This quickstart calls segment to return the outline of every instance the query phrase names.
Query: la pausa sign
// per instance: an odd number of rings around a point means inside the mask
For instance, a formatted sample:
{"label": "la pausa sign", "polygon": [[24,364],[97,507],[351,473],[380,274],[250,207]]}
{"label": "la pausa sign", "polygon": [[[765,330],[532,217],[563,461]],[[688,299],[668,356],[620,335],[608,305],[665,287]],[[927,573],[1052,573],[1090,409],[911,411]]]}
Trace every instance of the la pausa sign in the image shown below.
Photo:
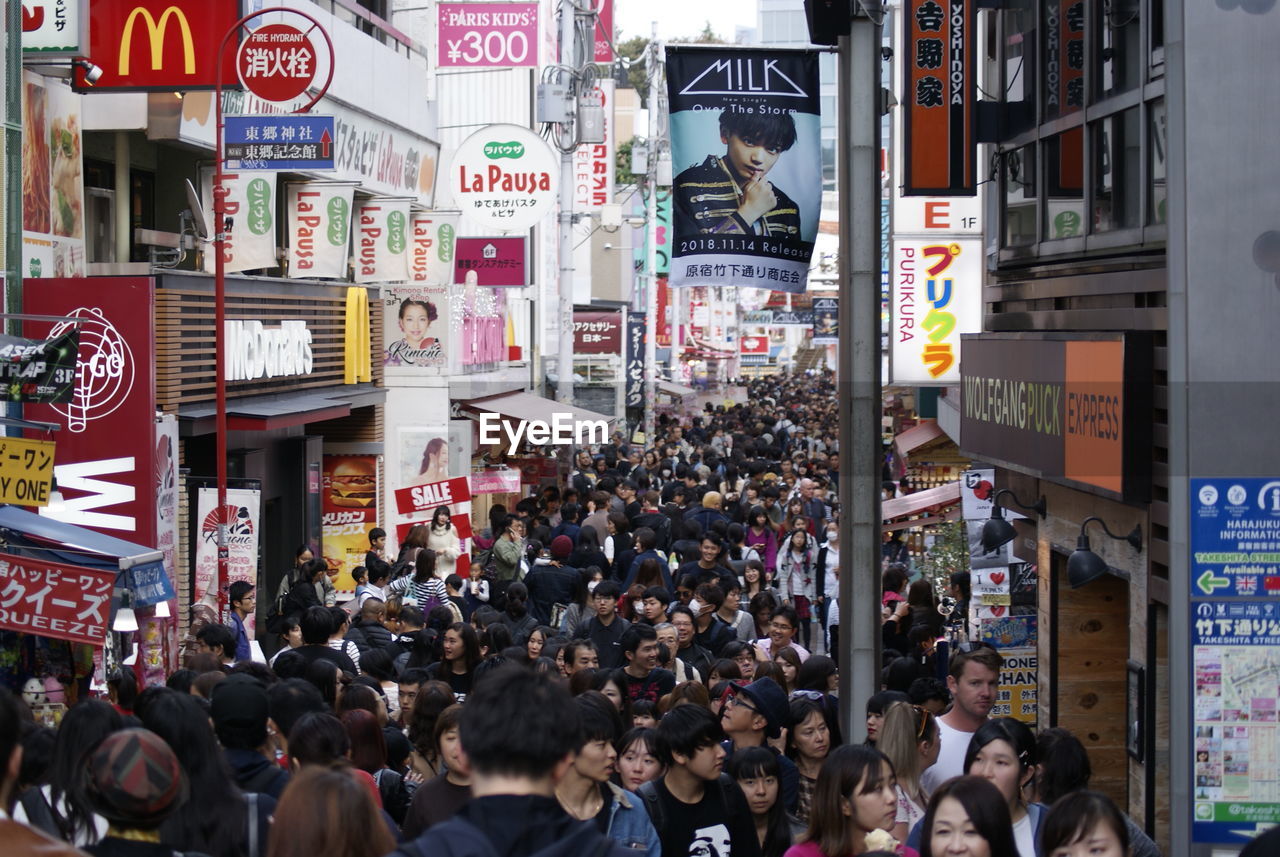
{"label": "la pausa sign", "polygon": [[463,141],[455,154],[450,173],[451,188],[458,203],[467,216],[488,226],[506,231],[522,230],[531,227],[550,212],[555,202],[559,178],[558,163],[546,142],[527,128],[513,125],[498,125],[485,128]]}

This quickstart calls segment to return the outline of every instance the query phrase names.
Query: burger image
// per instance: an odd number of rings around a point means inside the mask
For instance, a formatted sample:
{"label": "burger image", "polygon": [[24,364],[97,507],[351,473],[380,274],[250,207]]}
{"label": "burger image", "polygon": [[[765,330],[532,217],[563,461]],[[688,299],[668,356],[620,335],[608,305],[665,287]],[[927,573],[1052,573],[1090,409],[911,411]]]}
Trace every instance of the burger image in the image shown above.
{"label": "burger image", "polygon": [[357,459],[343,461],[335,466],[330,476],[329,495],[332,506],[355,508],[367,508],[372,506],[376,500],[377,482],[373,462]]}

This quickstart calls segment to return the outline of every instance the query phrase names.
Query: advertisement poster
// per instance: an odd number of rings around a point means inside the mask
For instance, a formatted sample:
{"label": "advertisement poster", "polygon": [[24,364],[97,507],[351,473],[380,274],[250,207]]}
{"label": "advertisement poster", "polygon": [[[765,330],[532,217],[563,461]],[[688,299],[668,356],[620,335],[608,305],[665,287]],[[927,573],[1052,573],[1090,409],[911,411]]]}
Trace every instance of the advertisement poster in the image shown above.
{"label": "advertisement poster", "polygon": [[574,321],[574,354],[611,354],[616,355],[621,353],[623,334],[621,314],[616,312],[597,312],[575,311],[573,315]]}
{"label": "advertisement poster", "polygon": [[348,248],[350,237],[354,183],[324,182],[288,183],[286,194],[286,204],[288,239],[288,276],[292,278],[345,278],[348,266]]}
{"label": "advertisement poster", "polygon": [[[227,584],[242,580],[258,586],[260,514],[260,491],[251,489],[227,489],[227,504],[225,520],[229,521],[228,530],[229,563]],[[216,589],[218,563],[217,550],[218,523],[222,520],[217,511],[218,492],[216,488],[200,487],[197,496],[195,547],[195,569],[191,599],[194,604]],[[245,618],[246,631],[252,640],[254,634],[254,615]],[[259,598],[266,597],[260,592]]]}
{"label": "advertisement poster", "polygon": [[813,345],[833,345],[838,343],[839,336],[838,321],[839,298],[816,298],[813,302],[813,316],[812,341]]}
{"label": "advertisement poster", "polygon": [[950,235],[945,241],[934,238],[897,239],[893,240],[892,295],[892,317],[890,335],[891,374],[895,384],[917,384],[960,383],[961,334],[981,333],[982,328],[983,247],[981,238],[960,238]]}
{"label": "advertisement poster", "polygon": [[24,71],[22,77],[22,184],[23,274],[27,277],[85,277],[86,271],[81,115],[81,97],[59,81]]}
{"label": "advertisement poster", "polygon": [[533,226],[554,210],[561,180],[559,158],[543,138],[526,127],[509,124],[497,124],[484,127],[465,139],[456,149],[449,171],[450,187],[463,215],[473,224],[504,232],[521,232]]}
{"label": "advertisement poster", "polygon": [[991,710],[991,717],[1009,716],[1034,727],[1036,723],[1037,709],[1038,658],[1036,647],[1007,648],[1001,651],[1003,661],[996,701]]}
{"label": "advertisement poster", "polygon": [[819,220],[822,193],[818,53],[807,51],[771,51],[673,46],[667,48],[672,158],[675,173],[673,211],[674,240],[670,266],[670,286],[738,286],[804,293]]}
{"label": "advertisement poster", "polygon": [[337,568],[339,573],[334,583],[340,601],[354,596],[355,584],[351,571],[363,564],[370,545],[368,532],[378,526],[378,455],[338,455],[324,454],[323,459],[322,484],[322,554],[330,569]]}
{"label": "advertisement poster", "polygon": [[78,332],[74,327],[48,339],[37,339],[0,335],[0,401],[39,403],[64,403],[73,399],[77,374]]}
{"label": "advertisement poster", "polygon": [[384,286],[382,290],[383,332],[384,339],[383,366],[395,370],[391,375],[418,375],[422,369],[443,370],[448,364],[450,330],[449,315],[451,306],[446,286],[440,285],[409,287]]}
{"label": "advertisement poster", "polygon": [[471,525],[472,495],[468,478],[463,475],[434,482],[412,484],[395,491],[396,510],[400,518],[395,527],[397,542],[402,542],[412,527],[419,524],[429,525],[435,510],[443,506],[448,508],[453,525],[460,539],[462,553],[457,562],[456,573],[465,577],[469,563],[469,540],[474,533]]}
{"label": "advertisement poster", "polygon": [[401,489],[409,487],[448,480],[451,476],[448,425],[442,422],[439,426],[407,428],[401,428],[398,433],[399,443],[399,466],[397,487]]}
{"label": "advertisement poster", "polygon": [[117,574],[109,570],[51,563],[7,553],[0,553],[0,591],[5,594],[0,604],[0,628],[102,647],[107,637],[107,623],[110,615],[112,591]]}
{"label": "advertisement poster", "polygon": [[466,237],[457,239],[456,268],[449,283],[465,283],[469,274],[474,272],[478,286],[509,287],[523,286],[529,283],[527,242],[525,236],[515,237]]}
{"label": "advertisement poster", "polygon": [[[172,415],[166,414],[157,420],[156,428],[155,475],[156,519],[156,547],[163,555],[162,563],[170,581],[177,581],[178,518],[179,506],[178,438],[177,419]],[[145,676],[149,681],[157,676],[161,679],[177,667],[177,647],[175,618],[153,618],[143,630],[140,654]],[[171,617],[177,617],[177,600],[168,607]]]}
{"label": "advertisement poster", "polygon": [[355,222],[354,259],[355,281],[363,283],[390,282],[406,282],[409,278],[410,198],[375,198],[358,205]]}
{"label": "advertisement poster", "polygon": [[[276,172],[223,173],[223,187],[226,193],[226,215],[232,220],[224,252],[225,270],[229,273],[278,267],[276,248]],[[215,234],[212,187],[213,170],[202,171],[202,199],[209,235]],[[216,266],[215,248],[211,243],[203,254],[203,271],[213,274]]]}
{"label": "advertisement poster", "polygon": [[454,283],[453,274],[459,212],[444,212],[418,211],[411,214],[411,238],[409,250],[409,281],[415,284],[426,284],[438,285]]}

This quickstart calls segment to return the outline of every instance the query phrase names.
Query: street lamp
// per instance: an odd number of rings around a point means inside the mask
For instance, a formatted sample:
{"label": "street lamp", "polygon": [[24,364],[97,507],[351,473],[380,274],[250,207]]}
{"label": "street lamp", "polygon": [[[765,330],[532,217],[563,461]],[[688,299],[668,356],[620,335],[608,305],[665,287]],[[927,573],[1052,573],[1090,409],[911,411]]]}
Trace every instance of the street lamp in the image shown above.
{"label": "street lamp", "polygon": [[984,523],[981,535],[981,542],[984,553],[992,553],[1015,538],[1017,533],[1011,523],[1004,518],[1000,498],[1006,494],[1013,498],[1013,503],[1024,509],[1036,512],[1041,519],[1045,518],[1047,511],[1046,499],[1042,496],[1033,504],[1023,504],[1010,489],[1001,489],[995,494],[991,517]]}
{"label": "street lamp", "polygon": [[1114,539],[1127,541],[1137,551],[1142,551],[1143,539],[1141,526],[1137,524],[1129,534],[1121,536],[1111,532],[1102,519],[1092,515],[1082,523],[1077,542],[1077,548],[1069,557],[1067,567],[1069,586],[1074,589],[1082,587],[1107,573],[1108,565],[1102,558],[1092,551],[1086,529],[1089,523],[1096,522],[1100,524],[1107,535]]}

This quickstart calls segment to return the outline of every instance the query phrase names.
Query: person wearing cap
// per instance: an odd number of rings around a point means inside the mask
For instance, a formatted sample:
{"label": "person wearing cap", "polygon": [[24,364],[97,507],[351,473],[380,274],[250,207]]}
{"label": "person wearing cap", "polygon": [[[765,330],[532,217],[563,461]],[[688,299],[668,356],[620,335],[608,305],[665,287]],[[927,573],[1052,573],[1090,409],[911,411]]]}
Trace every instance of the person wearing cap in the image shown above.
{"label": "person wearing cap", "polygon": [[15,791],[18,787],[23,758],[22,731],[22,709],[17,697],[6,687],[0,685],[0,842],[4,842],[3,851],[6,857],[83,857],[83,852],[36,829],[9,817],[6,811],[16,796]]}
{"label": "person wearing cap", "polygon": [[161,844],[159,828],[163,821],[187,799],[187,782],[175,754],[161,738],[145,729],[133,728],[115,733],[104,740],[87,762],[87,796],[95,811],[108,820],[108,834],[94,845],[87,846],[85,850],[95,857],[171,857],[175,853],[171,847]]}
{"label": "person wearing cap", "polygon": [[288,782],[288,774],[275,764],[273,746],[268,742],[270,704],[267,691],[257,679],[240,673],[229,677],[216,686],[210,704],[210,716],[227,762],[238,785],[247,793],[264,793],[278,800]]}
{"label": "person wearing cap", "polygon": [[781,797],[788,810],[794,814],[799,798],[799,772],[794,762],[770,746],[766,740],[779,738],[783,730],[790,727],[790,705],[785,691],[771,678],[763,677],[744,686],[732,688],[721,714],[721,724],[728,737],[724,744],[728,759],[737,750],[748,747],[763,746],[773,750],[778,756]]}
{"label": "person wearing cap", "polygon": [[553,538],[550,546],[551,562],[536,562],[524,580],[529,596],[530,611],[540,624],[550,626],[554,604],[569,604],[574,602],[574,595],[580,576],[578,570],[567,563],[573,548],[573,541],[564,535]]}

